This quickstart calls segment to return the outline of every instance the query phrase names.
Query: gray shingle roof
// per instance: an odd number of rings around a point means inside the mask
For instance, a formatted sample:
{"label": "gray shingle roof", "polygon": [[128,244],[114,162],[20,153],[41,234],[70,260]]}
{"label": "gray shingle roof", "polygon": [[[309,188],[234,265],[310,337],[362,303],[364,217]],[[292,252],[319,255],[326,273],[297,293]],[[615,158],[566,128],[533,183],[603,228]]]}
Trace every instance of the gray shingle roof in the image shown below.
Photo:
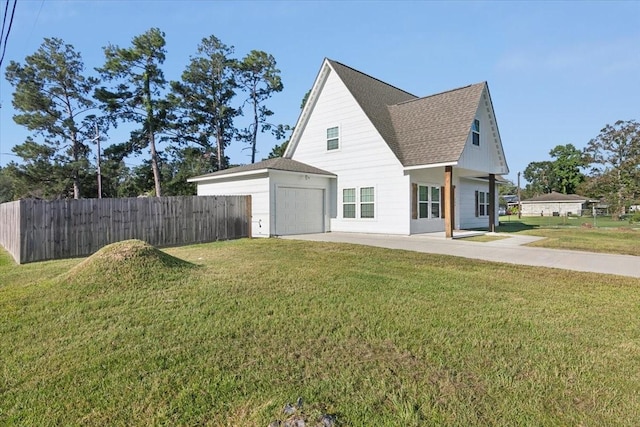
{"label": "gray shingle roof", "polygon": [[586,197],[574,194],[564,194],[556,192],[550,192],[552,193],[545,194],[531,198],[526,200],[522,200],[521,204],[522,203],[550,202],[577,202],[582,201],[582,202],[590,200]]}
{"label": "gray shingle roof", "polygon": [[405,166],[411,166],[458,161],[464,148],[479,102],[486,83],[484,82],[421,98],[358,71],[338,62],[327,59],[367,116],[399,160]]}
{"label": "gray shingle roof", "polygon": [[256,171],[266,169],[296,172],[310,174],[331,176],[335,176],[335,174],[326,171],[292,159],[286,158],[272,158],[260,162],[231,168],[192,178],[189,180],[200,180],[204,178],[215,177],[244,172]]}
{"label": "gray shingle roof", "polygon": [[393,126],[396,130],[399,150],[399,159],[404,166],[410,166],[449,162],[455,162],[459,159],[466,144],[485,84],[480,83],[395,105],[390,107]]}

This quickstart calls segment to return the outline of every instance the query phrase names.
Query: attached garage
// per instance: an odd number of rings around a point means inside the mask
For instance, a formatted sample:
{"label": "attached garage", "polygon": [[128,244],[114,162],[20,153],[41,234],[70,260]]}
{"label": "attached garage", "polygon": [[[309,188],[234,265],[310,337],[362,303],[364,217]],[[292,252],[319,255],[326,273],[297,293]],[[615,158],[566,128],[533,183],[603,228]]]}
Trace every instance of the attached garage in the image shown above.
{"label": "attached garage", "polygon": [[312,188],[298,188],[294,187],[278,186],[276,190],[275,203],[275,219],[276,226],[273,234],[278,235],[286,235],[316,233],[320,233],[325,232],[324,222],[325,212],[325,193],[324,189]]}
{"label": "attached garage", "polygon": [[242,166],[192,178],[188,181],[197,183],[197,195],[252,195],[252,237],[260,237],[327,232],[329,229],[331,208],[330,204],[331,196],[335,201],[335,174],[287,158],[276,158],[249,165]]}

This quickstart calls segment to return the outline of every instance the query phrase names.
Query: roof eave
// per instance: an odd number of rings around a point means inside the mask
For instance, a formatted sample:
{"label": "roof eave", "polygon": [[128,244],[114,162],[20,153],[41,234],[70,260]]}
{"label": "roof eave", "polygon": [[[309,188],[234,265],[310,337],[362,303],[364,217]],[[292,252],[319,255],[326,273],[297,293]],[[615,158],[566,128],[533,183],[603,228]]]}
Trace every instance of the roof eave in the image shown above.
{"label": "roof eave", "polygon": [[260,174],[268,172],[269,168],[262,168],[264,169],[259,169],[248,171],[221,174],[219,175],[205,175],[197,177],[189,178],[188,177],[187,182],[198,182],[214,180],[222,179],[226,178],[246,176]]}
{"label": "roof eave", "polygon": [[415,165],[409,166],[405,166],[403,170],[407,171],[422,169],[428,169],[442,167],[450,166],[454,166],[458,165],[458,161],[453,161],[449,162],[445,162],[429,164]]}

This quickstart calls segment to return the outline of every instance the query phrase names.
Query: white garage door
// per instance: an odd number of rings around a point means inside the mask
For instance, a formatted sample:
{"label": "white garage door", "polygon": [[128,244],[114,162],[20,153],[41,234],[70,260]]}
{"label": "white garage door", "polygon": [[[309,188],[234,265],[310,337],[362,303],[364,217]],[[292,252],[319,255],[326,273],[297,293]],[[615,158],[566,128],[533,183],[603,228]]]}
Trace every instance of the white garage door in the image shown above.
{"label": "white garage door", "polygon": [[276,193],[276,207],[275,211],[276,219],[276,229],[274,234],[279,235],[286,235],[324,232],[324,189],[317,189],[286,187],[278,187]]}

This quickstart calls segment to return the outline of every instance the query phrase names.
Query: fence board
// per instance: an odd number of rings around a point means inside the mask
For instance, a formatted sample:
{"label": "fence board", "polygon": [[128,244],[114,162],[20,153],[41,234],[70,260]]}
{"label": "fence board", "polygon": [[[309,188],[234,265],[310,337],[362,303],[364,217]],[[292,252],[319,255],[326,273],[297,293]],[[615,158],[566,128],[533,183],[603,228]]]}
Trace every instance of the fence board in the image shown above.
{"label": "fence board", "polygon": [[47,201],[30,199],[0,204],[0,243],[14,258],[19,264],[43,260],[87,256],[109,243],[130,239],[139,239],[160,247],[250,237],[251,209],[250,196],[185,196],[181,197],[66,200]]}

